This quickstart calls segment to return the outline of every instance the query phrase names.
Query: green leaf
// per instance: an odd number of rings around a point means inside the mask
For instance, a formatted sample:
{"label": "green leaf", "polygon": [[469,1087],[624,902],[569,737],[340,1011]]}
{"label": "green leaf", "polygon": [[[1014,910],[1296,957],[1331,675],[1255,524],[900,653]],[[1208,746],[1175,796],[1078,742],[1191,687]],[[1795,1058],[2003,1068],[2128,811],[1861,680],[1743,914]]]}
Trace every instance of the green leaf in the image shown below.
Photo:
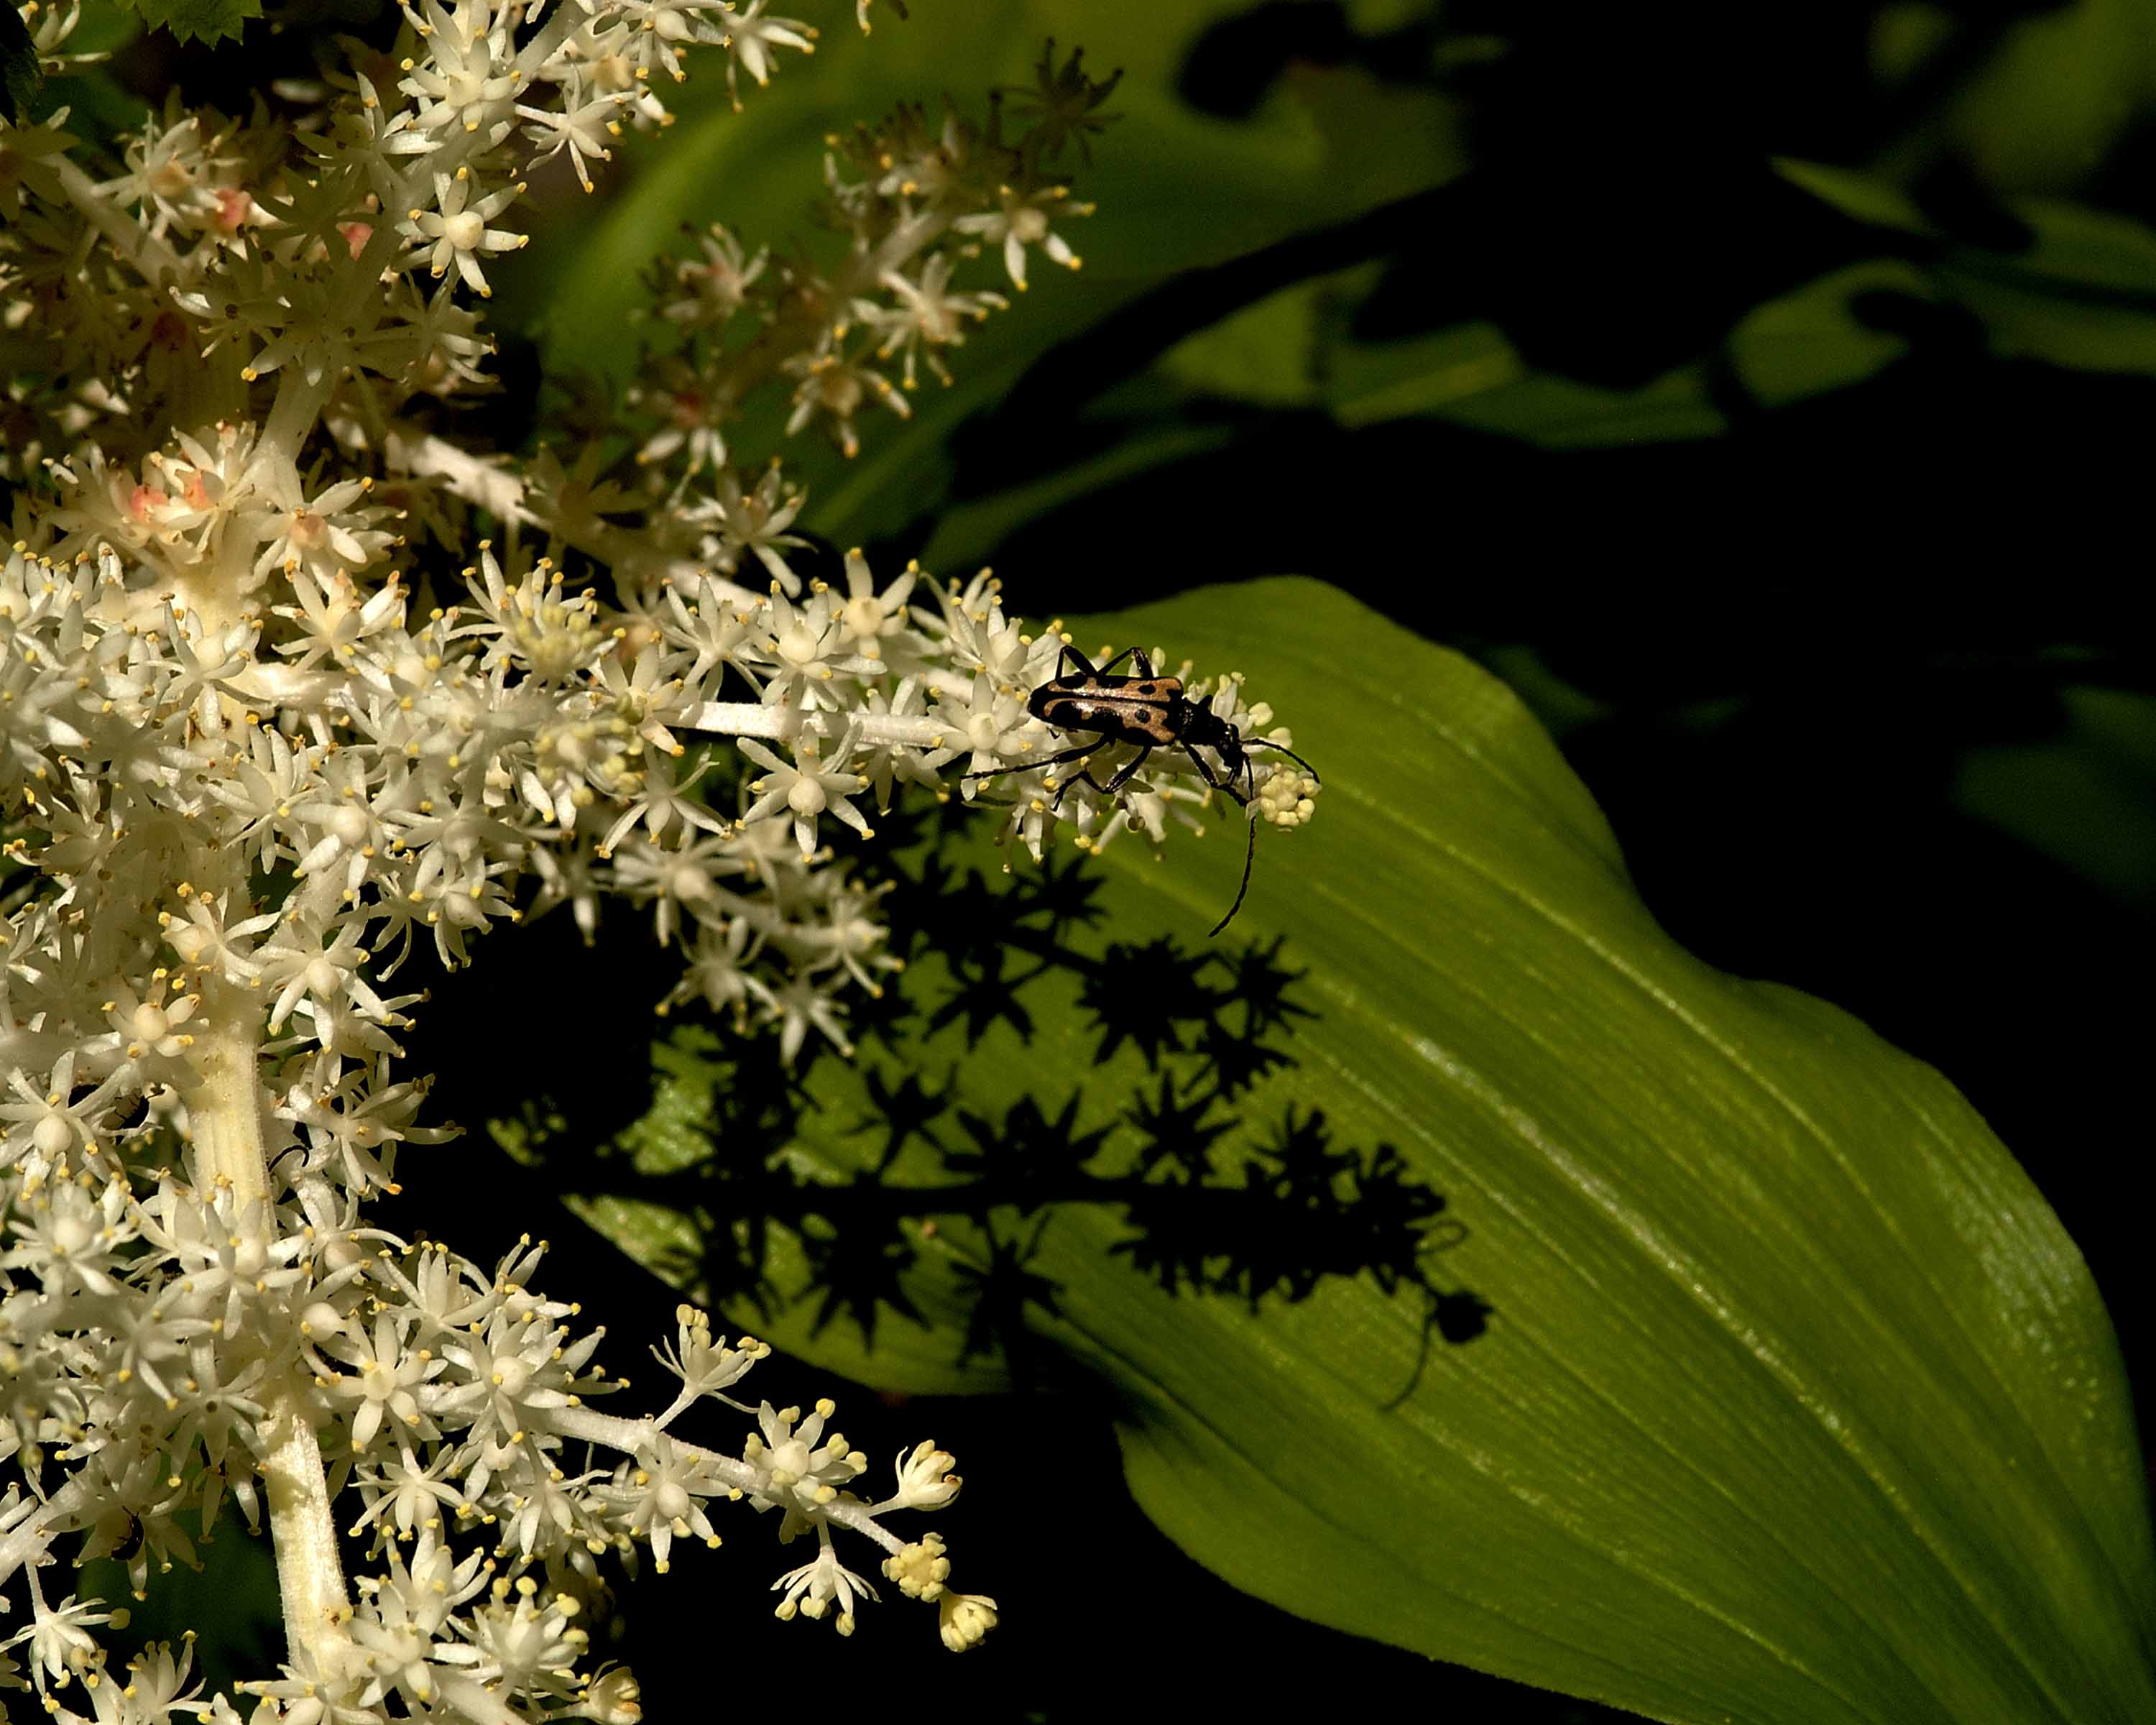
{"label": "green leaf", "polygon": [[2002,351],[2077,369],[2145,374],[2156,372],[2156,234],[2142,222],[2075,204],[2030,199],[2013,208],[2035,234],[2035,244],[2026,252],[2012,259],[1964,248],[1947,253],[1940,278],[1948,291],[1985,321],[1994,346]]}
{"label": "green leaf", "polygon": [[2139,692],[2096,688],[2066,688],[2059,695],[2066,720],[2062,736],[2039,742],[1994,744],[1970,750],[1962,762],[1953,788],[1953,803],[2043,853],[2143,916],[2156,912],[2156,700]]}
{"label": "green leaf", "polygon": [[[1326,74],[1296,82],[1247,120],[1231,122],[1195,112],[1173,89],[1182,59],[1208,26],[1242,9],[1240,0],[1090,0],[1078,24],[1058,0],[1018,0],[970,14],[962,33],[922,13],[906,23],[879,17],[872,36],[837,28],[825,33],[812,63],[788,62],[767,89],[746,90],[742,112],[730,110],[721,78],[698,75],[666,96],[680,118],[662,139],[626,141],[622,174],[606,193],[556,214],[544,255],[503,270],[496,308],[542,324],[547,366],[619,373],[635,356],[620,333],[644,297],[637,272],[675,242],[680,227],[722,220],[752,248],[798,241],[827,260],[836,239],[810,227],[829,135],[911,100],[937,105],[946,91],[964,112],[981,117],[991,88],[1027,85],[1047,37],[1083,44],[1090,67],[1125,71],[1107,110],[1116,116],[1086,166],[1071,163],[1080,195],[1099,210],[1070,230],[1086,265],[1076,275],[1037,264],[1031,290],[980,327],[952,357],[957,386],[942,390],[924,377],[908,421],[868,422],[864,456],[850,465],[815,437],[784,438],[783,390],[753,400],[729,443],[757,456],[779,451],[814,500],[807,525],[844,544],[900,530],[936,495],[947,476],[952,427],[1000,396],[1044,351],[1178,272],[1225,260],[1458,172],[1463,161],[1450,104],[1434,94],[1373,91],[1362,74]],[[961,270],[970,285],[1009,292],[994,258],[983,256]]]}
{"label": "green leaf", "polygon": [[261,0],[121,0],[150,28],[164,28],[182,43],[192,39],[213,44],[225,38],[239,39],[244,21],[263,16]]}
{"label": "green leaf", "polygon": [[[1326,776],[1317,819],[1303,832],[1261,832],[1249,904],[1219,943],[1205,941],[1242,865],[1237,829],[1173,841],[1160,862],[1129,839],[1105,852],[1097,923],[1034,912],[999,926],[996,897],[950,858],[893,913],[947,918],[906,983],[920,1016],[875,1029],[855,1063],[819,1062],[782,1165],[825,1186],[835,1216],[878,1193],[937,1224],[906,1231],[826,1222],[831,1270],[873,1259],[916,1314],[880,1308],[874,1349],[809,1291],[759,1331],[834,1366],[906,1388],[992,1380],[977,1353],[998,1327],[1020,1376],[1076,1362],[1116,1390],[1128,1480],[1141,1504],[1180,1545],[1238,1586],[1326,1624],[1670,1720],[1805,1725],[2121,1722],[2156,1717],[2148,1634],[2156,1590],[2142,1468],[2114,1337],[2078,1252],[2005,1150],[1946,1081],[1825,1003],[1698,964],[1645,915],[1599,812],[1514,696],[1481,670],[1314,583],[1282,580],[1195,593],[1083,630],[1081,641],[1161,643],[1205,672],[1242,670]],[[1258,1039],[1282,1058],[1214,1094],[1214,1182],[1166,1178],[1173,1134],[1137,1128],[1133,1109],[1161,1084],[1199,1089],[1262,991],[1221,986],[1232,963],[1311,1015]],[[1465,1237],[1427,1234],[1420,1260],[1342,1252],[1335,1221],[1389,1182],[1396,1209],[1443,1194]],[[1160,1286],[1170,1201],[1241,1221],[1185,1240],[1182,1292]],[[911,1074],[947,1111],[914,1134],[893,1132],[870,1101]],[[1008,1295],[996,1324],[968,1318],[977,1358],[961,1365],[957,1307],[997,1285]],[[783,1293],[803,1291],[800,1255],[783,1240],[770,1262]],[[1327,1270],[1299,1290],[1265,1271],[1266,1253]],[[1431,1328],[1468,1296],[1485,1304],[1482,1332]],[[1238,1211],[1237,1177],[1273,1194]]]}
{"label": "green leaf", "polygon": [[[2087,205],[2045,198],[2015,198],[2007,207],[2032,236],[2027,249],[2011,254],[1946,242],[1907,198],[1879,179],[1820,164],[1781,157],[1775,165],[1783,176],[1858,220],[1907,237],[1907,250],[1927,259],[1931,281],[1919,285],[1912,265],[1881,260],[1840,273],[1840,278],[1861,284],[1866,274],[1881,278],[1871,285],[1946,299],[1982,320],[1992,346],[2001,352],[2077,369],[2137,373],[2156,372],[2156,234],[2142,221]],[[1807,321],[1826,308],[1819,297],[1827,283],[1814,283],[1781,306],[1811,305]],[[1856,331],[1831,350],[1846,364],[1857,357],[1863,336]],[[1753,315],[1753,323],[1778,313],[1771,305]]]}
{"label": "green leaf", "polygon": [[1751,398],[1763,405],[1775,406],[1860,382],[1906,351],[1904,339],[1866,326],[1853,311],[1861,295],[1881,293],[1928,299],[1932,290],[1922,272],[1904,259],[1875,259],[1839,270],[1756,308],[1730,333],[1730,359]]}
{"label": "green leaf", "polygon": [[2000,191],[2058,191],[2081,182],[2156,95],[2156,8],[2147,0],[2080,0],[2044,16],[2029,17],[2011,29],[2002,49],[1957,101],[1948,123],[1976,172],[1988,184]]}
{"label": "green leaf", "polygon": [[19,13],[10,6],[0,8],[0,116],[12,125],[18,122],[27,112],[43,82],[34,44]]}
{"label": "green leaf", "polygon": [[1318,366],[1323,283],[1308,280],[1255,301],[1176,345],[1159,359],[1158,370],[1178,386],[1220,397],[1270,406],[1301,406],[1321,400]]}

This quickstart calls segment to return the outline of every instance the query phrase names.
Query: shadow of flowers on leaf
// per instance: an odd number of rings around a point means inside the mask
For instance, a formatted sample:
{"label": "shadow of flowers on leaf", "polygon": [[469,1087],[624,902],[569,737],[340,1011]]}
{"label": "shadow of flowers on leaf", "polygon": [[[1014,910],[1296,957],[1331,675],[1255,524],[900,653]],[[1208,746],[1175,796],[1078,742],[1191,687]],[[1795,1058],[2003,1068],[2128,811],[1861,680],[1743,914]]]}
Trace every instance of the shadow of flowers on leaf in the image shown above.
{"label": "shadow of flowers on leaf", "polygon": [[1075,1211],[1107,1211],[1128,1229],[1106,1251],[1172,1297],[1232,1297],[1250,1310],[1306,1299],[1327,1282],[1367,1276],[1380,1291],[1420,1296],[1424,1345],[1472,1342],[1491,1315],[1480,1296],[1435,1279],[1432,1262],[1467,1233],[1393,1145],[1344,1142],[1322,1112],[1267,1095],[1291,1096],[1298,1026],[1317,1019],[1277,939],[1194,949],[1166,935],[1118,939],[1091,869],[1055,860],[991,881],[968,861],[963,817],[933,810],[882,823],[899,845],[857,852],[850,865],[882,891],[904,972],[850,1021],[854,1058],[814,1047],[788,1071],[771,1045],[681,1022],[655,1041],[635,1003],[663,996],[673,959],[629,927],[609,927],[601,957],[543,923],[501,958],[535,966],[526,978],[490,963],[488,990],[562,990],[564,978],[589,977],[601,1004],[588,1014],[578,1058],[539,1068],[516,1050],[474,1050],[493,1020],[479,1003],[434,1015],[459,1026],[456,1058],[433,1055],[451,1107],[486,1121],[494,1142],[670,1283],[763,1327],[799,1322],[812,1337],[845,1326],[872,1352],[891,1320],[945,1336],[957,1365],[989,1361],[1021,1385],[1049,1369],[1040,1332],[1062,1317],[1064,1288],[1043,1266],[1044,1245]]}

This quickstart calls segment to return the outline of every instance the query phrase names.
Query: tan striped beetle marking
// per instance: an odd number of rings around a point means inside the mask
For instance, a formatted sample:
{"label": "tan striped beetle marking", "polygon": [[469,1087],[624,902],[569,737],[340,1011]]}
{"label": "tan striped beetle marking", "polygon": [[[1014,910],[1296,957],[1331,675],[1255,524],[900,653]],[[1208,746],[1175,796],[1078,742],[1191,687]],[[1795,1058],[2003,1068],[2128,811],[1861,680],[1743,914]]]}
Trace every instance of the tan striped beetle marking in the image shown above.
{"label": "tan striped beetle marking", "polygon": [[[1286,746],[1261,740],[1248,742],[1233,726],[1185,695],[1181,679],[1159,675],[1142,649],[1126,648],[1097,667],[1067,644],[1060,649],[1055,676],[1031,691],[1026,705],[1030,715],[1063,731],[1093,732],[1097,739],[1038,759],[966,774],[968,780],[1077,761],[1081,770],[1058,787],[1052,807],[1058,805],[1070,783],[1082,780],[1103,797],[1112,799],[1156,748],[1179,747],[1188,755],[1199,777],[1245,809],[1249,834],[1241,883],[1231,908],[1210,932],[1217,936],[1237,914],[1247,892],[1255,852],[1255,823],[1246,815],[1255,783],[1249,752],[1265,747],[1288,756],[1317,777],[1315,767]],[[1088,759],[1105,742],[1128,744],[1139,751],[1103,784],[1092,777]],[[1136,675],[1114,675],[1113,668],[1127,657],[1132,660]],[[1197,752],[1209,747],[1220,757],[1218,769]],[[1233,782],[1239,774],[1245,780],[1241,790]]]}

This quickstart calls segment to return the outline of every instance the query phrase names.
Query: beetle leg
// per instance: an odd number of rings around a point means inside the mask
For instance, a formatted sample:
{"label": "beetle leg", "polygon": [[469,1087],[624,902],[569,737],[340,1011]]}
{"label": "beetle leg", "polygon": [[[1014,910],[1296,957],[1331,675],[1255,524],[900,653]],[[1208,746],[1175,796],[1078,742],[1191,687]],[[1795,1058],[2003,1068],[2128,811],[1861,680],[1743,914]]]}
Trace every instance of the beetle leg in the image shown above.
{"label": "beetle leg", "polygon": [[1219,776],[1198,752],[1194,746],[1184,740],[1180,745],[1193,763],[1199,777],[1213,788],[1221,790],[1240,806],[1247,807],[1249,798],[1234,787],[1231,777]]}
{"label": "beetle leg", "polygon": [[[1143,749],[1115,773],[1105,786],[1095,779],[1087,768],[1063,782],[1058,788],[1051,808],[1057,808],[1071,783],[1085,782],[1104,798],[1111,798],[1144,762],[1152,750]],[[1087,754],[1096,752],[1101,745],[1096,744],[1084,752]]]}
{"label": "beetle leg", "polygon": [[1104,797],[1113,797],[1145,762],[1152,751],[1149,748],[1143,748],[1114,773],[1106,785],[1095,787]]}
{"label": "beetle leg", "polygon": [[1082,758],[1096,752],[1100,744],[1088,743],[1035,759],[1006,764],[962,775],[962,781],[1005,775],[1058,764]]}
{"label": "beetle leg", "polygon": [[[1105,786],[1091,774],[1089,768],[1084,768],[1056,784],[1050,807],[1056,809],[1072,783],[1085,783],[1102,798],[1111,798],[1143,763],[1152,749],[1145,748],[1118,770]],[[1085,761],[1111,743],[1106,737],[1025,764],[1025,768],[1004,768],[995,771],[1010,772],[1050,766],[1074,760]],[[986,775],[968,774],[968,778]]]}

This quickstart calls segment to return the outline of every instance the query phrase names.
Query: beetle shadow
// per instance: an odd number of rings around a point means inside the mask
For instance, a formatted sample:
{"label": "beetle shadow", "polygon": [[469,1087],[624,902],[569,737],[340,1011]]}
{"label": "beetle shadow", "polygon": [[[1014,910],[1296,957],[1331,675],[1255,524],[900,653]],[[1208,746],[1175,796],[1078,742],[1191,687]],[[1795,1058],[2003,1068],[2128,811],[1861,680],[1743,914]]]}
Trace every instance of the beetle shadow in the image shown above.
{"label": "beetle shadow", "polygon": [[[1114,1214],[1127,1231],[1107,1250],[1173,1298],[1233,1298],[1252,1312],[1358,1277],[1422,1305],[1418,1378],[1433,1341],[1464,1345],[1484,1333],[1492,1307],[1435,1271],[1467,1230],[1394,1144],[1347,1142],[1322,1111],[1288,1105],[1261,1118],[1253,1092],[1294,1065],[1297,1027],[1317,1018],[1277,938],[1191,948],[1170,938],[1116,939],[1090,868],[1055,860],[991,883],[958,852],[967,813],[954,805],[882,818],[877,842],[848,860],[879,888],[903,973],[849,1019],[854,1057],[818,1045],[787,1069],[769,1040],[683,1017],[665,1032],[639,1008],[663,996],[680,973],[639,916],[613,915],[597,949],[582,947],[567,917],[545,918],[486,954],[480,970],[442,976],[410,1055],[438,1076],[434,1106],[472,1124],[479,1158],[514,1158],[521,1178],[587,1199],[659,1209],[676,1244],[639,1254],[670,1283],[739,1317],[805,1310],[814,1332],[847,1325],[870,1350],[892,1322],[947,1331],[956,1360],[997,1363],[1021,1388],[1043,1384],[1058,1369],[1037,1328],[1060,1316],[1057,1284],[1039,1267],[1050,1230],[1082,1207]],[[503,999],[578,999],[565,1060],[533,1061],[529,1022],[485,1007]],[[1038,1079],[1013,1099],[1005,1083],[966,1080],[973,1063],[1006,1060],[1042,1053]],[[1082,1025],[1083,1055],[1043,1045],[1049,1023]]]}

